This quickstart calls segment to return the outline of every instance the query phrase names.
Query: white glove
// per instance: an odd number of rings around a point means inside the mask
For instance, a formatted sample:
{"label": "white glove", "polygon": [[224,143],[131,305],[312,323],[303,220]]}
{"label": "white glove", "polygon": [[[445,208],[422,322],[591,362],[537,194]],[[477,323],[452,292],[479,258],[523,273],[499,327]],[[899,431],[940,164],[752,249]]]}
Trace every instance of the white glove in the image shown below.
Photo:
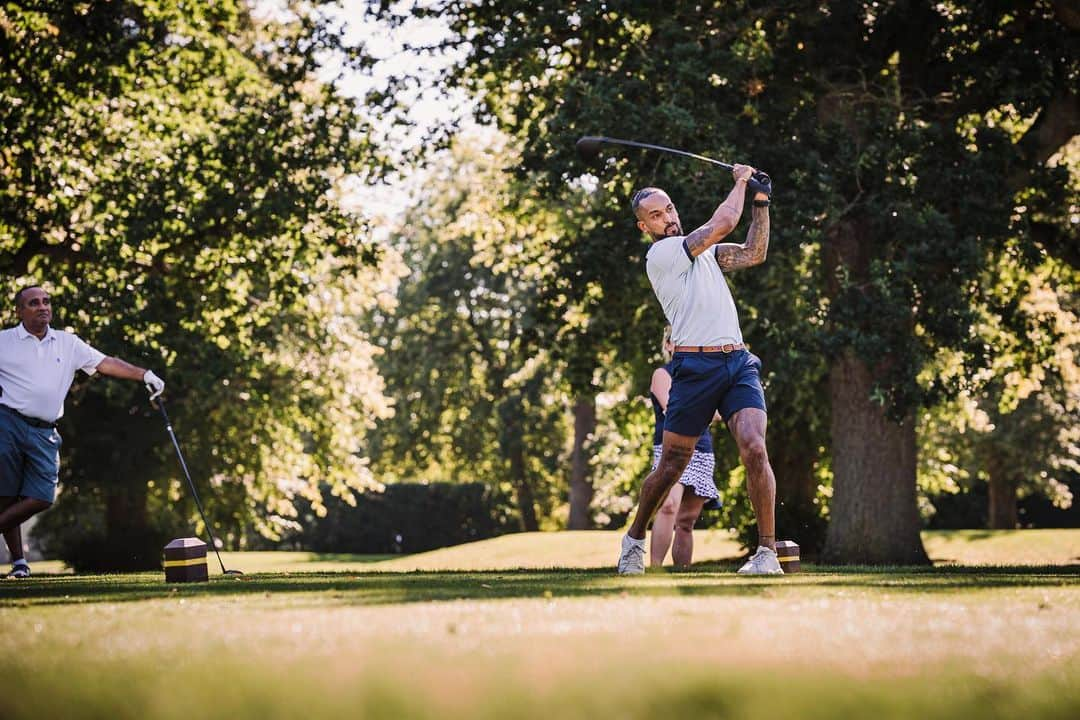
{"label": "white glove", "polygon": [[164,381],[159,378],[153,371],[147,370],[143,377],[143,381],[150,395],[150,400],[153,400],[162,394],[165,386]]}

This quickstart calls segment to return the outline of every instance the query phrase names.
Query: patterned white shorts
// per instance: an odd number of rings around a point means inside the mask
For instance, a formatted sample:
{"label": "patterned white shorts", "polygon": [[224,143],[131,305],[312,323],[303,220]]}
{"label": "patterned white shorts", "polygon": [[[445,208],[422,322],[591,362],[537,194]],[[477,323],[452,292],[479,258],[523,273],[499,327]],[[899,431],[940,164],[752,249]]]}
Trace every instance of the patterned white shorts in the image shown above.
{"label": "patterned white shorts", "polygon": [[[715,457],[712,452],[703,452],[695,449],[691,459],[678,482],[692,489],[697,496],[712,500],[719,499],[719,493],[714,481]],[[661,455],[662,445],[654,445],[652,470],[656,469]]]}

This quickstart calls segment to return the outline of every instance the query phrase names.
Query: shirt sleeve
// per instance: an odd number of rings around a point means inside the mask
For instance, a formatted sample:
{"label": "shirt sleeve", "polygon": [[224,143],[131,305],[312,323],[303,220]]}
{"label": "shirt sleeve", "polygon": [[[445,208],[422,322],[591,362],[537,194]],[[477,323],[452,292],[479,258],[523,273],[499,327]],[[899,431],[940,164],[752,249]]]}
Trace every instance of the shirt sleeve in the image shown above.
{"label": "shirt sleeve", "polygon": [[75,368],[80,369],[90,375],[95,374],[98,366],[106,356],[102,353],[88,344],[77,336],[73,336],[72,359],[72,363]]}
{"label": "shirt sleeve", "polygon": [[693,259],[686,246],[684,237],[676,236],[656,241],[650,249],[647,255],[649,275],[658,274],[662,276],[675,275],[680,275],[688,271],[693,263]]}

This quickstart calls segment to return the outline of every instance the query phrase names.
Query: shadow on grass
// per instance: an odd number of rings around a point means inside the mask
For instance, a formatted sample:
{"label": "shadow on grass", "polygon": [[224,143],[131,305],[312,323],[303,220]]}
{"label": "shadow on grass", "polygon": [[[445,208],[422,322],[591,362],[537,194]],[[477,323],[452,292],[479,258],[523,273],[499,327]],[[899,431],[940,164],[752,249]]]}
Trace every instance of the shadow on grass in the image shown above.
{"label": "shadow on grass", "polygon": [[686,572],[659,572],[631,578],[616,577],[609,569],[565,569],[473,572],[449,571],[399,573],[353,572],[274,573],[247,575],[239,578],[214,576],[209,583],[165,584],[162,574],[43,576],[28,580],[0,582],[0,607],[23,607],[64,604],[107,603],[176,598],[289,598],[290,607],[307,600],[316,605],[369,605],[441,601],[616,596],[774,597],[779,592],[797,597],[815,589],[845,589],[890,592],[948,592],[1029,587],[1080,586],[1080,565],[1051,566],[915,568],[911,567],[811,567],[805,572],[784,577],[748,578],[734,575],[734,565],[701,564]]}
{"label": "shadow on grass", "polygon": [[359,554],[337,553],[319,553],[314,555],[306,562],[315,563],[325,563],[329,562],[344,563],[375,563],[397,559],[403,557],[401,554]]}
{"label": "shadow on grass", "polygon": [[1005,532],[1001,531],[992,532],[987,530],[973,530],[960,533],[954,536],[959,537],[965,541],[970,542],[983,540],[994,537],[996,534],[1000,536],[1005,534]]}

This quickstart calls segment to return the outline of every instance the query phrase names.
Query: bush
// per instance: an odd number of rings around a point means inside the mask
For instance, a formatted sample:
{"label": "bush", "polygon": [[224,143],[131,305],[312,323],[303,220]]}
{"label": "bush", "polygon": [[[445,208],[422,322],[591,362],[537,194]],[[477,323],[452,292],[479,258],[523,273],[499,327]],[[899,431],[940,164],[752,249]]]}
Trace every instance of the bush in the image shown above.
{"label": "bush", "polygon": [[[984,481],[958,492],[927,495],[935,510],[926,525],[931,529],[981,529],[987,527],[988,509],[988,487]],[[1018,500],[1018,526],[1025,528],[1071,528],[1080,527],[1080,476],[1072,475],[1064,482],[1074,497],[1071,507],[1064,509],[1055,507],[1043,494],[1032,494]]]}
{"label": "bush", "polygon": [[154,570],[161,569],[164,546],[172,539],[192,534],[175,512],[150,510],[145,527],[130,525],[109,535],[104,520],[104,505],[99,493],[70,490],[61,494],[54,506],[37,516],[39,519],[34,528],[34,536],[47,557],[61,560],[77,572],[108,572]]}
{"label": "bush", "polygon": [[315,552],[373,554],[413,553],[494,537],[509,531],[509,517],[506,511],[507,500],[480,483],[455,484],[451,483],[417,484],[404,483],[387,486],[384,492],[357,494],[355,507],[335,498],[327,502],[327,515],[321,519],[307,512],[305,526],[299,538],[301,547]]}

